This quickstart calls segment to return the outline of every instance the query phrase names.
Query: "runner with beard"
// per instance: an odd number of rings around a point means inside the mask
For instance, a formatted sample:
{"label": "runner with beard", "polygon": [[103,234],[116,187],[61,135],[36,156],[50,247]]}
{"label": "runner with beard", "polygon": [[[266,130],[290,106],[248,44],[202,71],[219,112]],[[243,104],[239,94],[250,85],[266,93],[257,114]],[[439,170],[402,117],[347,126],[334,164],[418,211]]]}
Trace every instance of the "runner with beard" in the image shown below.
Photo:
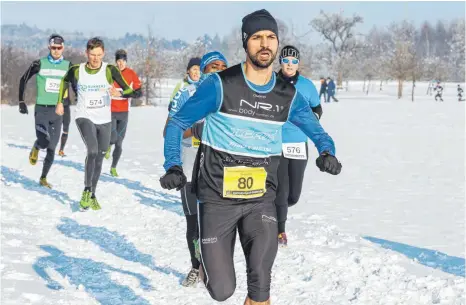
{"label": "runner with beard", "polygon": [[236,282],[233,253],[238,230],[246,261],[248,293],[244,305],[270,304],[271,271],[278,248],[276,212],[274,202],[277,186],[277,170],[282,148],[281,133],[283,124],[288,121],[299,127],[315,144],[319,153],[316,163],[320,170],[336,175],[341,172],[341,165],[336,158],[333,140],[323,129],[304,98],[296,90],[294,86],[276,77],[271,66],[278,52],[278,28],[276,20],[265,9],[251,13],[243,18],[242,31],[243,46],[246,51],[246,61],[207,78],[183,107],[167,123],[164,149],[166,174],[160,179],[162,188],[180,190],[186,183],[187,179],[183,172],[181,158],[181,141],[184,131],[196,122],[205,118],[201,141],[192,177],[198,200],[198,212],[202,278],[212,298],[218,301],[224,301],[234,293]]}

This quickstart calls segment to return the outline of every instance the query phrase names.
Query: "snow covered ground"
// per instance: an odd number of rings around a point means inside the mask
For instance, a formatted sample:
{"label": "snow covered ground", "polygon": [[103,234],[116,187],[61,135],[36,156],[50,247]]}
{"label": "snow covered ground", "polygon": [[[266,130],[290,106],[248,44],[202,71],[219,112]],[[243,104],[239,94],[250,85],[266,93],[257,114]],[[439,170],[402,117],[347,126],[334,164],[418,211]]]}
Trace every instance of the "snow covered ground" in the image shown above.
{"label": "snow covered ground", "polygon": [[[432,96],[425,96],[426,84],[418,84],[416,102],[412,103],[408,97],[401,100],[395,98],[396,83],[386,84],[383,92],[374,91],[367,96],[362,93],[362,82],[350,82],[350,91],[339,93],[340,103],[323,104],[324,112],[322,124],[336,141],[337,155],[344,165],[340,176],[322,174],[314,165],[316,154],[312,149],[300,202],[290,210],[288,226],[289,248],[280,248],[273,271],[272,303],[281,305],[310,304],[314,305],[377,304],[465,304],[465,252],[464,167],[465,145],[464,104],[456,101],[456,84],[447,84],[443,103],[435,103]],[[179,283],[189,269],[189,256],[184,237],[185,223],[178,193],[161,190],[158,179],[163,174],[162,131],[167,112],[166,107],[138,107],[131,110],[129,126],[119,167],[120,179],[108,176],[110,161],[104,161],[103,174],[98,186],[98,196],[103,210],[83,213],[75,211],[82,191],[85,148],[72,121],[65,159],[57,156],[49,176],[53,191],[37,186],[42,163],[30,166],[27,155],[34,140],[33,108],[28,116],[19,114],[16,107],[2,106],[1,120],[1,303],[7,305],[30,304],[50,305],[67,304],[139,305],[158,304],[216,304],[201,285],[197,288],[183,288]],[[237,288],[235,294],[223,304],[241,305],[246,294],[245,266],[241,248],[237,242],[235,257]],[[174,82],[170,81],[165,91],[169,92]]]}

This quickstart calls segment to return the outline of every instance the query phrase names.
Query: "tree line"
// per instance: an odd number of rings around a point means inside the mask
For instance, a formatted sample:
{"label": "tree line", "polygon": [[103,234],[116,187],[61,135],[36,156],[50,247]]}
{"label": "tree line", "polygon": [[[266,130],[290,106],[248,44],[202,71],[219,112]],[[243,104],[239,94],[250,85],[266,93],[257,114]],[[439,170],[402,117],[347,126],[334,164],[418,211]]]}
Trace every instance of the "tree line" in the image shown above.
{"label": "tree line", "polygon": [[[439,20],[434,24],[427,20],[417,27],[410,21],[395,22],[387,27],[374,26],[367,34],[358,33],[358,26],[364,23],[363,17],[357,14],[346,16],[342,13],[328,13],[321,11],[319,16],[309,22],[309,31],[305,33],[296,33],[293,25],[278,20],[280,45],[292,44],[299,48],[301,55],[300,69],[302,74],[313,79],[330,76],[335,79],[339,88],[344,87],[344,82],[350,80],[379,81],[394,80],[398,81],[398,98],[402,97],[404,83],[410,82],[414,88],[416,81],[427,81],[431,80],[465,82],[465,19],[458,19],[447,22]],[[212,39],[206,35],[199,38],[180,51],[168,50],[164,48],[164,39],[156,36],[148,24],[144,42],[120,47],[127,49],[129,56],[129,64],[141,77],[146,95],[134,104],[150,104],[156,97],[160,97],[161,81],[166,78],[180,78],[184,75],[189,58],[203,55],[206,51],[217,50],[223,52],[231,64],[239,63],[245,59],[244,51],[242,46],[240,28],[235,28],[222,38],[217,35]],[[38,54],[31,54],[12,46],[1,47],[1,85],[2,103],[17,104],[19,79],[33,60],[37,59]],[[66,48],[65,57],[74,63],[85,62],[83,50]],[[26,93],[27,101],[34,103],[35,90],[34,79],[30,79]],[[316,44],[308,37],[311,32],[317,33],[322,37],[324,42]],[[106,50],[106,60],[112,63],[114,50]],[[48,51],[45,47],[38,55],[46,55]],[[278,61],[274,61],[275,69],[278,70]]]}

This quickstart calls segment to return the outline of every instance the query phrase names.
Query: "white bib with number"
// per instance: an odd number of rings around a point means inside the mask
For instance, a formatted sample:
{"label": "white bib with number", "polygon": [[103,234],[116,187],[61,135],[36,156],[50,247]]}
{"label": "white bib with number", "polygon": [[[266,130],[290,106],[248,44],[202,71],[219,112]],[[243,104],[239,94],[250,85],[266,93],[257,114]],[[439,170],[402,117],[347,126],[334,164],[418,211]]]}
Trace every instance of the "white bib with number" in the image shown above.
{"label": "white bib with number", "polygon": [[59,91],[61,80],[62,79],[46,78],[45,87],[45,91],[51,93],[58,93]]}
{"label": "white bib with number", "polygon": [[286,158],[290,159],[307,160],[306,144],[305,142],[301,142],[299,143],[282,143],[282,147],[283,155]]}
{"label": "white bib with number", "polygon": [[94,97],[96,98],[88,97],[90,98],[86,98],[86,107],[92,109],[105,107],[105,102],[103,97]]}
{"label": "white bib with number", "polygon": [[77,93],[76,118],[86,118],[90,120],[95,124],[105,124],[111,122],[111,98],[108,91],[111,85],[107,79],[106,72],[107,74],[107,63],[103,62],[99,71],[94,74],[87,73],[85,67],[85,63],[81,64],[79,68],[79,77],[77,87]]}

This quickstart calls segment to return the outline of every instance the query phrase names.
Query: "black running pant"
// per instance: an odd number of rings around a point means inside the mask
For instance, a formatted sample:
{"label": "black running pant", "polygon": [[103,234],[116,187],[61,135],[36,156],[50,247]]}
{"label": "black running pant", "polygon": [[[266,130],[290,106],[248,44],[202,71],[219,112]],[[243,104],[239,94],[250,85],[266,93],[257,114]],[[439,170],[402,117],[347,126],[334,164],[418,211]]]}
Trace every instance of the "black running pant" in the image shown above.
{"label": "black running pant", "polygon": [[68,136],[70,122],[71,120],[70,110],[70,106],[69,105],[65,105],[64,107],[63,124],[63,131],[61,137],[60,150],[64,150],[64,148],[66,144]]}
{"label": "black running pant", "polygon": [[255,302],[264,302],[270,298],[271,271],[276,255],[278,247],[278,237],[275,206],[272,201],[265,202],[228,205],[204,202],[198,204],[198,210],[200,233],[201,262],[204,273],[204,282],[212,298],[219,302],[227,299],[234,293],[236,286],[236,278],[233,258],[237,230],[239,235],[246,261],[247,271],[248,296]]}
{"label": "black running pant", "polygon": [[[305,170],[307,165],[307,160],[290,159],[286,158],[281,155],[280,162],[278,169],[278,180],[277,195],[275,201],[278,225],[278,233],[282,233],[285,232],[285,224],[287,219],[288,207],[295,205],[299,200],[301,194]],[[307,151],[307,144],[306,149]]]}
{"label": "black running pant", "polygon": [[42,173],[41,177],[46,177],[52,165],[54,160],[55,150],[58,143],[61,130],[62,122],[62,117],[55,113],[55,106],[48,106],[36,105],[34,114],[35,118],[35,123],[36,135],[37,139],[35,143],[35,147],[39,149],[47,149],[47,154],[44,160],[43,165]]}
{"label": "black running pant", "polygon": [[112,127],[111,140],[110,144],[115,146],[113,153],[112,164],[111,168],[116,168],[117,165],[122,153],[122,146],[123,140],[125,136],[128,122],[128,112],[112,112]]}
{"label": "black running pant", "polygon": [[95,124],[90,120],[86,118],[76,118],[76,124],[87,149],[87,154],[85,164],[85,177],[84,181],[85,187],[90,188],[92,193],[95,193],[96,188],[100,175],[104,156],[110,144],[111,128],[111,122],[103,124]]}
{"label": "black running pant", "polygon": [[324,98],[324,102],[327,102],[327,92],[325,91],[320,91],[319,96],[319,100],[320,102],[323,95]]}
{"label": "black running pant", "polygon": [[189,182],[180,190],[182,203],[183,208],[187,223],[186,238],[191,259],[192,267],[199,270],[199,262],[195,256],[195,252],[194,241],[198,239],[199,235],[197,215],[197,199],[195,193],[191,192],[191,183]]}

